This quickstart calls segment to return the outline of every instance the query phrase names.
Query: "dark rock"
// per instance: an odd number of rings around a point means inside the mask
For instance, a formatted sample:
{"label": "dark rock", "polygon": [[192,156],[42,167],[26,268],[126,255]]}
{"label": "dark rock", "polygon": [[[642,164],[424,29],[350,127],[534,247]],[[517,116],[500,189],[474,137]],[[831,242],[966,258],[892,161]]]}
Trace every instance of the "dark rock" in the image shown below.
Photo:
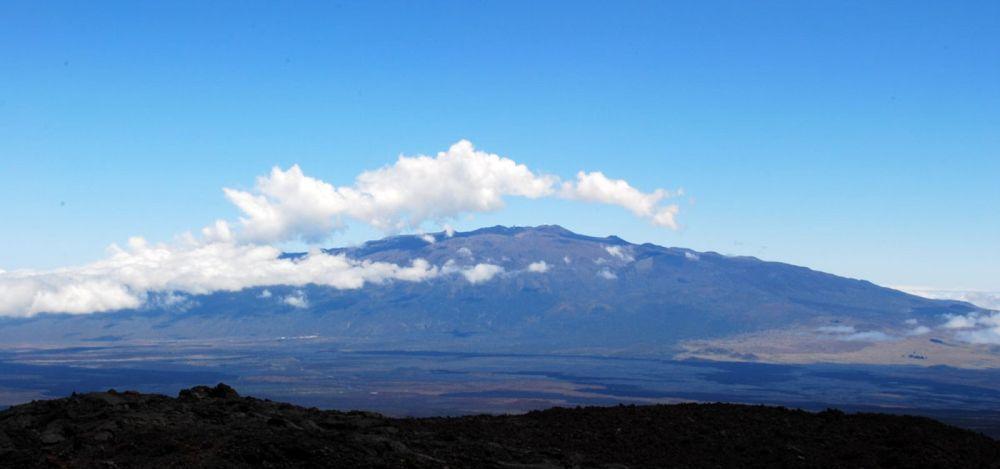
{"label": "dark rock", "polygon": [[16,406],[0,412],[0,467],[275,467],[554,468],[733,467],[1000,467],[1000,441],[924,418],[875,414],[850,414],[831,409],[817,414],[778,407],[714,404],[557,408],[517,415],[411,419],[394,419],[370,412],[323,411],[239,396],[231,387],[221,384],[214,387],[200,386],[182,391],[177,399],[131,392],[95,393]]}
{"label": "dark rock", "polygon": [[232,399],[239,398],[239,394],[231,387],[223,383],[219,383],[213,388],[206,386],[198,386],[188,389],[184,389],[179,392],[179,398],[189,400],[197,400],[209,398],[222,399]]}

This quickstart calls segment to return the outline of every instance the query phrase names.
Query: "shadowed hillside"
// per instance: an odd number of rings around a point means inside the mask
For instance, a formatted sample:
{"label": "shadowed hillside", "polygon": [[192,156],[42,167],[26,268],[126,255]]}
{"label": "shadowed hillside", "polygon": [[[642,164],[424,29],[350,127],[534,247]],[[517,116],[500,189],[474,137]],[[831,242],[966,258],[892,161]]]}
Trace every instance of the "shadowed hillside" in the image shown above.
{"label": "shadowed hillside", "polygon": [[536,468],[591,467],[615,468],[638,467],[999,467],[1000,442],[924,418],[826,411],[817,414],[774,407],[716,404],[689,404],[662,406],[555,409],[511,416],[473,416],[453,418],[394,419],[371,413],[324,411],[242,397],[222,383],[214,388],[198,387],[181,391],[179,397],[108,391],[22,405],[0,412],[0,464],[4,467],[408,467],[529,467]]}

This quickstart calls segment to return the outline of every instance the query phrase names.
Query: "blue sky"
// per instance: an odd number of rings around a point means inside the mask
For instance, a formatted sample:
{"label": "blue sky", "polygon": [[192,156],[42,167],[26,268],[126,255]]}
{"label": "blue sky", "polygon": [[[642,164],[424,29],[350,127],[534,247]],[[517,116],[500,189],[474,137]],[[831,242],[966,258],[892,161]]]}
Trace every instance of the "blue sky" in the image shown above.
{"label": "blue sky", "polygon": [[[358,173],[394,162],[398,155],[435,154],[462,138],[542,172],[571,176],[580,170],[600,171],[645,190],[684,187],[678,231],[655,227],[616,207],[582,205],[560,200],[511,200],[506,210],[454,222],[460,230],[495,224],[560,224],[580,232],[784,261],[884,284],[1000,290],[1000,2],[987,2],[417,2],[276,3],[173,2],[161,5],[14,2],[0,4],[0,269],[47,268],[98,260],[108,244],[139,234],[157,242],[239,213],[223,196],[222,187],[248,188],[272,167],[299,164],[307,174],[337,184],[350,184]],[[328,244],[354,243],[379,234],[360,225],[332,237]]]}

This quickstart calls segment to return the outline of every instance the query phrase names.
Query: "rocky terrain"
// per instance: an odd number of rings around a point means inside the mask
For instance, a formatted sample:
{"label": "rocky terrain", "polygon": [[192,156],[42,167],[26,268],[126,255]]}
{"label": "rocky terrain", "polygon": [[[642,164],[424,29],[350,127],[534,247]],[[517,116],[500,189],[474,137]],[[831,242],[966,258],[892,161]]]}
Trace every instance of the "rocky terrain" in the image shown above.
{"label": "rocky terrain", "polygon": [[393,419],[374,413],[326,411],[240,396],[231,388],[221,383],[213,388],[201,386],[181,391],[177,398],[111,390],[25,404],[0,412],[0,467],[71,467],[116,468],[139,467],[468,467],[529,468],[592,467],[614,468],[651,467],[1000,467],[1000,441],[924,418],[873,414],[847,414],[834,410],[816,413],[773,407],[719,404],[558,408],[518,415],[412,419]]}

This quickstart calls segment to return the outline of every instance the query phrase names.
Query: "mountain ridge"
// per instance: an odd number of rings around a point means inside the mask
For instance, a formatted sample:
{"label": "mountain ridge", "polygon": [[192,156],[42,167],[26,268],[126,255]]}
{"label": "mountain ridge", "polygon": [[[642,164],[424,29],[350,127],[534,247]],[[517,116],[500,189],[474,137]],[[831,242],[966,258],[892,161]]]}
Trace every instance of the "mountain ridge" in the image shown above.
{"label": "mountain ridge", "polygon": [[[201,295],[182,295],[174,302],[161,301],[145,308],[81,316],[41,316],[13,321],[0,321],[0,338],[15,343],[58,343],[114,337],[124,340],[163,340],[319,336],[347,345],[410,347],[421,349],[672,354],[682,350],[685,341],[717,339],[772,330],[825,337],[841,347],[854,348],[863,339],[906,338],[912,321],[931,328],[949,315],[981,311],[973,305],[956,301],[926,299],[873,284],[784,263],[646,243],[634,244],[615,236],[597,237],[578,234],[557,225],[534,227],[488,227],[468,232],[444,232],[393,236],[355,246],[328,249],[324,252],[366,262],[383,262],[404,266],[422,258],[442,273],[422,281],[389,281],[348,290],[316,285],[297,287],[277,285]],[[821,329],[857,331],[857,339],[846,333],[839,336],[814,332]],[[466,274],[482,265],[492,266],[475,278]],[[294,260],[307,253],[285,253]],[[733,356],[753,356],[743,351]]]}

